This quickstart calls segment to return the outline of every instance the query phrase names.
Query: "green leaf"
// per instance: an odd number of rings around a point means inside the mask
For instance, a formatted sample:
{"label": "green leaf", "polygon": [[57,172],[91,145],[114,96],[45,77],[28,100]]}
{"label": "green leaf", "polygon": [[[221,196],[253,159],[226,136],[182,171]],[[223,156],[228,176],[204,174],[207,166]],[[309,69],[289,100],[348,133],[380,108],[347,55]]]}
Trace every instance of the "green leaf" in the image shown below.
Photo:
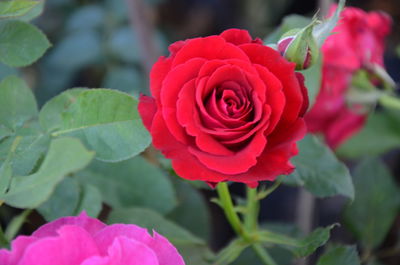
{"label": "green leaf", "polygon": [[114,208],[142,207],[150,208],[162,213],[166,213],[172,210],[176,205],[176,199],[173,187],[168,177],[155,167],[139,156],[129,160],[117,163],[106,163],[98,161],[94,161],[91,166],[78,174],[83,182],[96,186],[100,191],[105,202]]}
{"label": "green leaf", "polygon": [[78,182],[76,178],[67,177],[57,185],[56,189],[48,200],[37,208],[38,212],[49,222],[64,216],[74,216],[79,215],[83,210],[90,216],[96,218],[102,207],[102,200],[101,195],[97,188],[90,185],[84,185]]}
{"label": "green leaf", "polygon": [[365,247],[372,248],[379,246],[385,237],[399,212],[400,208],[400,190],[393,179],[391,174],[384,164],[377,159],[369,158],[362,161],[356,168],[354,172],[354,183],[357,196],[353,202],[348,204],[345,210],[344,215],[345,224],[350,228]]}
{"label": "green leaf", "polygon": [[334,29],[338,22],[340,18],[340,14],[343,9],[345,4],[345,0],[339,0],[339,2],[334,14],[329,18],[321,23],[314,28],[313,34],[319,46],[320,47],[321,47],[328,36],[331,35],[332,30]]}
{"label": "green leaf", "polygon": [[[210,214],[207,206],[205,200],[200,192],[189,184],[179,180],[175,182],[175,187],[177,191],[178,202],[178,206],[173,209],[167,216],[170,219],[174,221],[178,224],[184,227],[190,231],[194,234],[202,238],[207,241],[210,235]],[[197,211],[193,211],[194,208]]]}
{"label": "green leaf", "polygon": [[16,131],[14,135],[5,139],[0,145],[0,164],[7,159],[9,159],[11,163],[12,167],[13,175],[25,175],[30,174],[37,164],[39,160],[43,157],[47,150],[50,142],[50,136],[40,131],[33,128],[21,128]]}
{"label": "green leaf", "polygon": [[193,244],[178,244],[180,245],[175,245],[184,260],[186,265],[210,265],[212,260],[214,259],[214,255],[210,249],[205,245]]}
{"label": "green leaf", "polygon": [[0,199],[5,201],[8,204],[14,207],[21,208],[33,208],[37,207],[48,199],[54,190],[57,184],[67,175],[81,169],[87,165],[93,157],[93,153],[86,150],[79,140],[71,138],[60,138],[52,141],[50,145],[49,150],[45,158],[38,171],[32,175],[26,176],[13,177],[11,183],[9,190],[6,194],[0,194]]}
{"label": "green leaf", "polygon": [[241,238],[237,238],[233,240],[227,245],[227,246],[220,251],[216,257],[216,261],[212,264],[224,265],[228,265],[230,264],[238,258],[244,250],[250,246],[249,242]]}
{"label": "green leaf", "polygon": [[169,239],[172,244],[197,244],[201,245],[205,244],[203,240],[197,237],[185,229],[170,221],[166,219],[162,216],[156,212],[152,210],[143,208],[129,208],[125,209],[121,208],[112,211],[109,217],[109,223],[118,223],[135,224],[142,227],[149,229],[150,233],[153,230]]}
{"label": "green leaf", "polygon": [[9,76],[13,76],[11,75],[18,76],[19,74],[19,72],[17,68],[15,68],[8,66],[3,63],[0,62],[0,80],[2,80]]}
{"label": "green leaf", "polygon": [[6,160],[0,167],[0,194],[4,194],[7,190],[10,184],[11,179],[12,175],[12,168],[11,164],[9,160]]}
{"label": "green leaf", "polygon": [[289,237],[285,235],[275,233],[270,231],[262,230],[258,233],[262,242],[269,243],[277,244],[282,246],[293,252],[295,256],[300,257],[305,257],[311,254],[319,247],[325,244],[328,240],[330,236],[330,231],[337,225],[335,224],[325,227],[320,227],[316,229],[309,235],[302,239],[297,239]]}
{"label": "green leaf", "polygon": [[14,130],[17,126],[21,126],[27,121],[36,117],[38,112],[37,105],[36,101],[32,92],[27,86],[24,81],[14,76],[10,76],[0,82],[0,124],[8,128]]}
{"label": "green leaf", "polygon": [[150,135],[144,127],[137,110],[137,100],[127,94],[113,90],[101,89],[94,89],[81,92],[73,103],[62,114],[63,124],[61,128],[51,134],[54,136],[66,135],[76,137],[82,140],[88,147],[96,152],[96,158],[103,161],[115,162],[128,159],[140,153],[150,144],[151,140]]}
{"label": "green leaf", "polygon": [[75,211],[78,206],[80,193],[79,188],[79,184],[74,178],[67,177],[58,184],[50,198],[44,203],[37,208],[38,212],[48,221],[52,221],[61,217],[74,215]]}
{"label": "green leaf", "polygon": [[360,265],[360,261],[358,256],[357,249],[355,246],[336,246],[329,249],[320,257],[317,263],[317,265],[336,265],[340,264],[347,265]]}
{"label": "green leaf", "polygon": [[305,79],[305,85],[307,89],[308,93],[309,101],[309,109],[311,109],[320,90],[322,75],[322,54],[321,52],[316,63],[306,70],[300,71],[303,75]]}
{"label": "green leaf", "polygon": [[3,125],[1,123],[0,125],[0,141],[7,137],[12,135],[13,133],[14,132],[10,129],[9,129]]}
{"label": "green leaf", "polygon": [[28,22],[36,18],[42,14],[44,10],[45,2],[47,0],[37,0],[38,4],[36,5],[24,15],[20,17],[18,17],[18,20],[22,20],[23,21]]}
{"label": "green leaf", "polygon": [[323,245],[329,240],[330,234],[330,230],[334,228],[335,226],[336,225],[331,225],[329,226],[324,228],[320,227],[316,229],[309,235],[303,239],[299,241],[299,245],[293,250],[294,254],[299,257],[303,257],[307,256],[311,254],[319,247]]}
{"label": "green leaf", "polygon": [[365,125],[362,130],[339,147],[337,151],[339,155],[348,158],[356,158],[368,155],[379,155],[395,148],[400,147],[400,112],[397,111],[381,110],[370,115]]}
{"label": "green leaf", "polygon": [[41,109],[39,115],[39,120],[40,124],[43,128],[49,132],[62,128],[63,124],[63,116],[65,111],[69,108],[71,104],[75,102],[78,95],[87,89],[83,88],[74,88],[65,91],[57,96],[48,101]]}
{"label": "green leaf", "polygon": [[[286,249],[279,247],[270,247],[272,248],[268,248],[268,252],[272,258],[277,264],[282,265],[292,265],[293,263],[293,255]],[[264,265],[264,264],[257,255],[252,248],[246,248],[241,254],[232,264],[233,265],[241,265],[245,264],[258,265]]]}
{"label": "green leaf", "polygon": [[323,197],[333,196],[339,194],[343,195],[352,199],[354,198],[354,189],[350,174],[346,166],[338,160],[332,151],[315,137],[311,135],[307,135],[304,139],[299,142],[298,146],[300,150],[299,155],[295,156],[292,160],[297,169],[291,175],[282,177],[283,182],[290,185],[299,185],[304,187],[316,196]]}
{"label": "green leaf", "polygon": [[36,27],[25,22],[14,20],[9,21],[0,21],[0,61],[10,66],[19,67],[30,65],[41,57],[47,49],[51,46],[46,36]]}
{"label": "green leaf", "polygon": [[20,0],[15,0],[13,1],[4,1],[0,2],[0,18],[4,18],[15,17],[21,16],[27,13],[39,3],[38,1]]}
{"label": "green leaf", "polygon": [[75,215],[79,215],[82,211],[84,211],[90,216],[96,218],[100,213],[102,209],[102,196],[99,190],[99,189],[92,185],[88,184],[81,186],[81,195],[80,202],[77,209],[75,211]]}

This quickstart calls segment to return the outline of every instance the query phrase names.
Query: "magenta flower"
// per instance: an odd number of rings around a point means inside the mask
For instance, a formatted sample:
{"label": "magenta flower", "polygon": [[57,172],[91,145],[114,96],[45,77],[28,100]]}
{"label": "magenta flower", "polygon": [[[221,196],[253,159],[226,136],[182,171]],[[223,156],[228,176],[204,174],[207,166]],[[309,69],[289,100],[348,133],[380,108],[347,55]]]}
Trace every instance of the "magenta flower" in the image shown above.
{"label": "magenta flower", "polygon": [[108,226],[96,219],[88,217],[84,212],[78,217],[64,217],[43,226],[33,233],[32,236],[19,236],[12,243],[12,250],[0,249],[0,265],[7,265],[124,265],[185,265],[184,261],[174,246],[165,238],[155,232],[153,236],[148,233],[146,229],[134,225],[116,224]]}

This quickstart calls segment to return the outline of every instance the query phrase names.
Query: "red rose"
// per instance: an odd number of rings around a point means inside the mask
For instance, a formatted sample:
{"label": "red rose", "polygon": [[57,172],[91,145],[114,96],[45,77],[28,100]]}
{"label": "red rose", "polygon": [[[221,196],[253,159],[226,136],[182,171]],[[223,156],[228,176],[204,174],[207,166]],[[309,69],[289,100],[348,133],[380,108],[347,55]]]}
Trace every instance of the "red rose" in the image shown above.
{"label": "red rose", "polygon": [[201,180],[213,184],[223,181],[233,181],[242,182],[255,187],[260,180],[274,180],[279,174],[289,174],[294,168],[288,160],[297,153],[296,141],[302,138],[307,130],[302,117],[308,105],[308,101],[302,75],[294,73],[295,65],[286,61],[278,52],[262,44],[261,39],[252,40],[246,30],[230,29],[219,35],[176,42],[169,47],[170,57],[161,57],[153,67],[150,76],[151,97],[140,96],[139,111],[145,125],[152,135],[154,146],[162,151],[166,157],[172,159],[172,166],[178,175],[188,180]]}
{"label": "red rose", "polygon": [[[320,90],[315,104],[305,117],[309,131],[323,133],[328,144],[331,148],[335,148],[362,128],[366,120],[366,113],[362,105],[349,104],[346,101],[346,95],[351,83],[352,78],[355,72],[361,69],[369,69],[372,64],[377,64],[383,66],[384,38],[390,31],[391,21],[389,16],[381,12],[373,12],[367,13],[357,8],[347,7],[341,14],[342,18],[334,30],[335,34],[328,37],[322,48],[323,57],[322,82]],[[333,12],[336,7],[335,5],[331,10]]]}

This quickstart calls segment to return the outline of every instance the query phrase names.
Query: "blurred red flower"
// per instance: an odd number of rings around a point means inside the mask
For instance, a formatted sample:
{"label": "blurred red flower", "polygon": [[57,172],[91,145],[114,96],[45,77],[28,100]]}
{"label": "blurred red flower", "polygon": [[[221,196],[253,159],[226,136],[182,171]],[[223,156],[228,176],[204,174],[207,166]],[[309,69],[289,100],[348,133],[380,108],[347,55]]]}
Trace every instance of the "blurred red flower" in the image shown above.
{"label": "blurred red flower", "polygon": [[[384,39],[389,34],[391,26],[391,20],[389,16],[382,12],[366,12],[357,8],[347,7],[341,14],[342,17],[334,30],[334,34],[328,37],[322,48],[323,57],[322,82],[320,90],[315,104],[305,117],[309,131],[322,133],[325,137],[327,144],[334,149],[362,128],[366,120],[367,113],[361,104],[350,104],[346,100],[346,96],[351,84],[352,78],[356,71],[362,69],[369,70],[374,63],[383,67]],[[331,15],[336,8],[336,5],[331,8]]]}

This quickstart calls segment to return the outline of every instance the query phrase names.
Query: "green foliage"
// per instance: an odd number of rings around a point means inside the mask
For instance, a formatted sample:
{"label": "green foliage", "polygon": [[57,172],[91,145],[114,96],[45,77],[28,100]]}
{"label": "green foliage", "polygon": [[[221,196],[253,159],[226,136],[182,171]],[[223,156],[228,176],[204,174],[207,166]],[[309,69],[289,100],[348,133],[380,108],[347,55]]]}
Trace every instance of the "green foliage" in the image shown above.
{"label": "green foliage", "polygon": [[334,29],[338,22],[340,18],[340,14],[343,9],[345,4],[345,0],[339,0],[339,2],[335,11],[331,16],[320,24],[316,26],[313,32],[315,38],[320,48],[324,42],[329,35],[331,35],[332,30]]}
{"label": "green foliage", "polygon": [[20,208],[35,208],[48,199],[58,183],[67,175],[81,169],[87,165],[93,157],[93,153],[86,150],[84,146],[76,139],[66,137],[53,140],[50,145],[47,155],[37,172],[28,176],[18,176],[12,178],[7,192],[0,194],[0,199],[5,201],[9,205]]}
{"label": "green foliage", "polygon": [[98,189],[90,185],[84,185],[78,182],[75,178],[68,177],[59,183],[55,190],[49,199],[37,209],[42,216],[48,221],[52,221],[63,216],[74,216],[79,215],[82,211],[86,211],[87,214],[93,217],[97,217],[102,207],[102,198]]}
{"label": "green foliage", "polygon": [[160,234],[166,237],[174,244],[181,245],[192,244],[196,244],[201,245],[205,242],[187,230],[168,220],[161,215],[154,211],[150,209],[142,208],[120,208],[112,211],[109,218],[109,223],[120,223],[135,224],[142,227],[149,229],[149,232],[155,231]]}
{"label": "green foliage", "polygon": [[325,244],[328,240],[330,236],[330,231],[334,228],[336,224],[325,227],[320,227],[316,229],[306,237],[298,239],[266,230],[261,230],[259,233],[260,240],[265,243],[270,243],[278,245],[285,248],[289,250],[297,257],[305,257],[311,254],[319,247]]}
{"label": "green foliage", "polygon": [[315,63],[309,68],[299,72],[302,73],[305,79],[305,85],[307,88],[309,100],[309,110],[312,107],[320,90],[322,77],[322,54],[321,52]]}
{"label": "green foliage", "polygon": [[5,18],[16,17],[24,15],[27,13],[37,5],[39,4],[39,1],[23,0],[16,0],[12,1],[4,1],[0,2],[0,19]]}
{"label": "green foliage", "polygon": [[358,158],[367,155],[379,155],[392,149],[400,146],[400,112],[396,111],[382,110],[369,115],[366,125],[361,131],[338,148],[338,155],[349,158]]}
{"label": "green foliage", "polygon": [[103,24],[105,19],[106,11],[99,5],[87,5],[78,9],[69,16],[66,26],[66,29],[70,32],[83,31],[94,30],[100,28]]}
{"label": "green foliage", "polygon": [[350,174],[346,166],[338,160],[332,151],[314,136],[308,134],[304,139],[299,142],[298,146],[300,150],[299,154],[292,159],[292,161],[296,167],[296,169],[291,175],[282,177],[282,179],[286,184],[303,186],[315,195],[319,197],[326,197],[340,194],[353,199],[354,197],[354,189]]}
{"label": "green foliage", "polygon": [[86,88],[74,88],[66,91],[55,97],[44,105],[40,111],[39,116],[39,120],[40,124],[46,131],[51,132],[56,130],[62,127],[63,119],[64,112],[68,110],[69,106],[76,101],[77,96],[82,92],[86,90]]}
{"label": "green foliage", "polygon": [[[115,162],[127,159],[136,155],[143,151],[150,143],[151,139],[147,131],[144,127],[137,111],[137,100],[126,94],[112,90],[100,89],[83,91],[76,98],[62,113],[61,117],[62,121],[52,133],[53,136],[61,136],[66,135],[76,137],[80,139],[87,145],[89,149],[96,151],[96,158],[105,161]],[[57,102],[62,100],[56,98]]]}
{"label": "green foliage", "polygon": [[216,257],[216,260],[214,264],[223,265],[228,265],[230,264],[238,258],[244,250],[250,246],[250,244],[243,239],[241,238],[237,238],[233,240],[227,245],[227,246],[220,251]]}
{"label": "green foliage", "polygon": [[268,44],[271,43],[277,43],[281,37],[283,35],[287,32],[296,28],[300,28],[305,27],[311,22],[311,18],[299,15],[292,14],[287,16],[283,18],[281,25],[277,28],[270,34],[264,39],[264,43]]}
{"label": "green foliage", "polygon": [[177,196],[178,204],[170,213],[168,213],[167,217],[183,227],[184,227],[190,231],[194,234],[204,239],[204,240],[208,240],[210,236],[210,216],[205,201],[200,192],[189,184],[180,180],[176,180],[175,187],[177,192]]}
{"label": "green foliage", "polygon": [[211,265],[210,261],[214,259],[214,255],[212,251],[205,245],[193,244],[183,244],[177,246],[179,252],[182,256],[184,259],[186,265]]}
{"label": "green foliage", "polygon": [[50,44],[47,38],[39,29],[32,25],[22,21],[13,20],[9,21],[0,21],[0,61],[10,66],[17,67],[27,66],[39,59],[50,46]]}
{"label": "green foliage", "polygon": [[158,169],[154,166],[150,164],[140,157],[136,157],[129,160],[117,163],[106,163],[98,161],[94,161],[88,168],[78,173],[83,182],[96,186],[101,192],[106,203],[115,208],[142,207],[153,209],[161,213],[166,213],[172,210],[176,205],[176,201],[175,192],[169,179]]}
{"label": "green foliage", "polygon": [[324,253],[319,259],[317,263],[317,265],[336,265],[340,264],[347,265],[360,265],[360,261],[358,255],[357,250],[355,246],[334,246]]}
{"label": "green foliage", "polygon": [[0,86],[0,124],[8,128],[9,129],[14,130],[18,127],[22,126],[26,122],[32,119],[36,116],[38,112],[38,108],[34,96],[32,92],[27,86],[25,82],[17,77],[11,76],[1,81]]}
{"label": "green foliage", "polygon": [[380,245],[399,212],[400,206],[400,190],[397,186],[385,165],[377,159],[369,158],[362,161],[357,167],[354,172],[354,183],[357,196],[353,202],[348,204],[344,213],[344,219],[346,224],[350,228],[366,248],[374,248]]}
{"label": "green foliage", "polygon": [[187,265],[203,265],[210,264],[209,262],[213,257],[212,253],[208,248],[203,240],[184,228],[180,226],[156,212],[147,208],[116,208],[111,213],[108,219],[109,223],[119,223],[134,224],[148,229],[151,234],[154,231],[168,238],[171,242],[178,250],[183,257]]}
{"label": "green foliage", "polygon": [[59,43],[56,46],[49,54],[47,58],[46,63],[51,67],[57,67],[66,71],[76,71],[83,67],[90,65],[99,61],[101,56],[101,40],[100,36],[97,32],[93,31],[75,31],[68,35]]}
{"label": "green foliage", "polygon": [[132,93],[134,96],[138,95],[138,91],[145,91],[143,83],[141,77],[140,79],[140,74],[135,68],[131,67],[113,67],[107,73],[103,81],[102,87],[107,88],[117,89],[128,93]]}
{"label": "green foliage", "polygon": [[0,84],[0,140],[3,139],[0,143],[0,164],[7,160],[12,168],[13,174],[18,175],[25,175],[30,173],[42,155],[46,152],[49,142],[49,136],[44,133],[38,127],[35,121],[38,111],[37,105],[34,97],[31,91],[23,81],[15,76],[11,76],[3,80]]}
{"label": "green foliage", "polygon": [[39,0],[35,1],[39,4],[35,5],[31,10],[30,9],[27,13],[20,17],[18,17],[18,19],[23,21],[28,22],[36,18],[42,14],[44,10],[45,2],[47,0]]}
{"label": "green foliage", "polygon": [[329,226],[324,228],[320,227],[316,229],[309,235],[303,239],[299,241],[298,245],[293,249],[294,254],[299,257],[303,257],[307,256],[311,254],[319,247],[325,244],[328,240],[330,236],[330,232],[335,226],[336,225],[331,225]]}

